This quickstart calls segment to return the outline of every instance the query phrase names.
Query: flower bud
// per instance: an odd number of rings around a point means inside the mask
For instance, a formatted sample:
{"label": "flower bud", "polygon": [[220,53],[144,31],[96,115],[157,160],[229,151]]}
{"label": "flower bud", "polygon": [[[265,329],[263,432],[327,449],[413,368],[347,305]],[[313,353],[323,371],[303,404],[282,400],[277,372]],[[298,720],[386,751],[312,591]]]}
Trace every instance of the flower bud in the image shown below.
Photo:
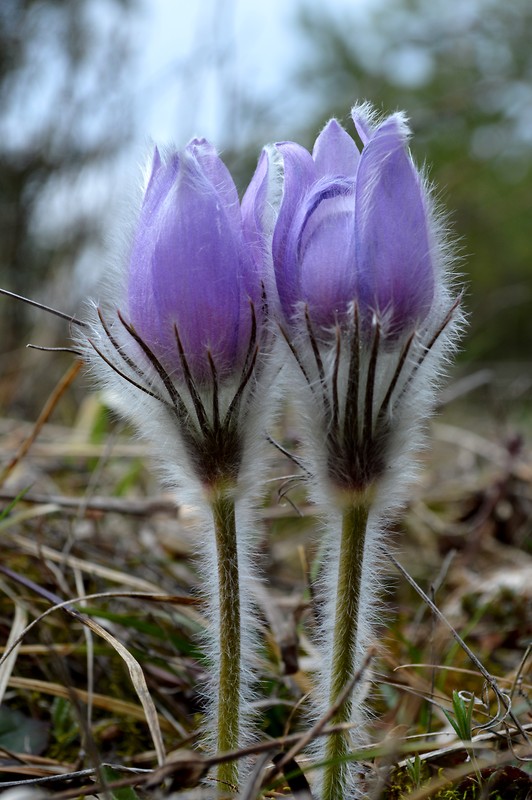
{"label": "flower bud", "polygon": [[115,390],[125,414],[134,419],[142,432],[150,430],[150,439],[167,443],[175,436],[174,459],[187,468],[179,471],[186,483],[210,487],[225,482],[242,487],[244,471],[242,467],[256,434],[258,418],[267,420],[274,407],[272,373],[277,371],[274,340],[268,318],[267,285],[274,286],[271,255],[253,248],[249,240],[249,221],[243,212],[232,176],[207,140],[194,139],[180,152],[169,152],[163,159],[156,147],[133,228],[122,284],[117,293],[116,279],[103,308],[96,308],[87,355],[102,380]]}
{"label": "flower bud", "polygon": [[249,345],[252,322],[250,299],[258,308],[260,304],[261,288],[260,277],[243,241],[240,205],[235,185],[226,167],[206,140],[193,140],[181,154],[173,153],[163,162],[156,148],[133,240],[127,277],[129,322],[171,375],[179,375],[183,370],[176,340],[176,329],[193,378],[199,385],[211,380],[210,353],[221,380],[241,371]]}
{"label": "flower bud", "polygon": [[367,331],[375,315],[382,324],[385,335],[391,337],[410,332],[427,317],[434,301],[438,254],[432,233],[433,226],[426,187],[407,150],[408,130],[402,114],[394,114],[375,127],[363,109],[354,111],[353,117],[364,145],[360,153],[352,139],[333,118],[317,138],[312,155],[295,143],[286,142],[276,145],[283,159],[283,198],[273,242],[274,265],[281,306],[285,319],[292,324],[301,306],[307,306],[312,322],[319,328],[331,327],[343,319],[356,302]]}

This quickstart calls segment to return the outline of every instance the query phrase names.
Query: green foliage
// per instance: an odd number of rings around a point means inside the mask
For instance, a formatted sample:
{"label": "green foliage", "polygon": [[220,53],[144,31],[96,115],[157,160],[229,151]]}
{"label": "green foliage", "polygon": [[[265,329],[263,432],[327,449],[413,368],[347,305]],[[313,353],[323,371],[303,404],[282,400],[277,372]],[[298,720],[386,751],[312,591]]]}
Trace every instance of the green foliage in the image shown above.
{"label": "green foliage", "polygon": [[463,693],[453,690],[452,703],[453,714],[444,711],[445,715],[460,739],[463,741],[470,741],[472,737],[472,715],[475,699],[473,694],[466,703]]}
{"label": "green foliage", "polygon": [[[111,789],[109,793],[112,799],[113,800],[139,800],[139,795],[130,787],[119,788]],[[108,766],[104,766],[101,770],[103,778],[109,783],[112,783],[118,781],[123,777],[115,770]]]}
{"label": "green foliage", "polygon": [[11,512],[24,497],[24,495],[28,492],[30,487],[26,487],[12,500],[2,509],[0,511],[0,522],[8,518]]}
{"label": "green foliage", "polygon": [[76,713],[70,701],[64,698],[59,697],[54,699],[51,710],[53,741],[58,753],[62,753],[73,744],[79,745],[80,732],[79,723]]}
{"label": "green foliage", "polygon": [[4,747],[11,751],[28,754],[40,754],[46,746],[48,739],[48,731],[45,723],[29,716],[16,709],[12,709],[3,704],[0,708],[0,749]]}
{"label": "green foliage", "polygon": [[422,785],[423,781],[426,776],[424,767],[418,753],[412,758],[407,760],[405,764],[405,768],[413,789],[418,789]]}

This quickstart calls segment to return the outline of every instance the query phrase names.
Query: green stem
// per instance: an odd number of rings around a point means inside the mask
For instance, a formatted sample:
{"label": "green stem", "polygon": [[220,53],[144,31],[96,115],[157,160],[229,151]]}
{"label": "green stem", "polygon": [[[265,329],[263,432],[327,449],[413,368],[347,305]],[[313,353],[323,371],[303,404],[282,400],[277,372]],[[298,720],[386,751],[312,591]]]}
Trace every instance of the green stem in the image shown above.
{"label": "green stem", "polygon": [[[219,606],[219,660],[218,688],[217,739],[217,752],[223,752],[238,749],[239,742],[240,692],[240,663],[241,653],[240,630],[240,598],[238,557],[234,499],[225,491],[216,491],[211,500],[217,551]],[[238,766],[236,761],[219,764],[217,775],[220,785],[220,792],[224,792],[225,784],[238,787]]]}
{"label": "green stem", "polygon": [[[331,706],[335,703],[342,690],[354,675],[359,631],[359,612],[364,550],[369,510],[369,505],[365,500],[354,498],[346,505],[343,512],[341,545],[338,566],[337,588],[329,702]],[[326,763],[323,776],[323,800],[346,800],[346,758],[350,751],[349,736],[346,732],[328,736],[325,753]],[[351,722],[353,701],[349,697],[342,705],[331,720],[331,724]]]}

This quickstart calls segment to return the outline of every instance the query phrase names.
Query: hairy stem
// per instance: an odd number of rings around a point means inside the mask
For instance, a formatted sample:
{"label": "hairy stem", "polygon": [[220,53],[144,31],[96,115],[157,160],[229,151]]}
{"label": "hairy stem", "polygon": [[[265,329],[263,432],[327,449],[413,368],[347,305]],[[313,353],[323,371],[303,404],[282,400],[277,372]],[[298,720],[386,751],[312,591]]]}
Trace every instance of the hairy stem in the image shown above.
{"label": "hairy stem", "polygon": [[[352,678],[356,670],[356,659],[359,648],[359,615],[364,548],[369,510],[369,504],[361,498],[353,498],[344,509],[342,523],[341,544],[338,565],[337,588],[329,698],[329,704],[333,705],[346,685]],[[330,736],[327,741],[325,752],[326,763],[323,775],[323,800],[345,800],[347,775],[346,758],[350,752],[349,734],[342,732]],[[353,701],[349,697],[341,706],[331,721],[332,725],[351,721]]]}
{"label": "hairy stem", "polygon": [[[220,490],[215,492],[211,500],[216,542],[218,578],[219,608],[219,654],[217,736],[216,744],[218,753],[238,749],[239,742],[240,694],[240,661],[241,657],[239,572],[234,499],[226,491]],[[219,764],[217,776],[220,783],[219,793],[223,793],[227,783],[237,788],[238,780],[238,766],[235,761]]]}

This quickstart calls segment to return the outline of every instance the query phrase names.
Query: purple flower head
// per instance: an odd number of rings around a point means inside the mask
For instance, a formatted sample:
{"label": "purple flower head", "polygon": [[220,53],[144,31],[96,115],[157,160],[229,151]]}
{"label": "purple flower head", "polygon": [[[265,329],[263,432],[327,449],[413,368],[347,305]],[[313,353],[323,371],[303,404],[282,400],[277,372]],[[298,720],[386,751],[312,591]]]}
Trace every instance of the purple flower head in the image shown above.
{"label": "purple flower head", "polygon": [[252,327],[251,301],[258,309],[261,295],[261,278],[244,242],[240,204],[233,180],[212,146],[204,140],[192,140],[182,153],[172,153],[164,161],[155,148],[151,171],[135,230],[128,271],[128,303],[129,319],[138,334],[171,375],[180,375],[182,367],[178,344],[179,339],[194,380],[200,385],[212,379],[211,356],[221,380],[241,371],[249,345]]}
{"label": "purple flower head", "polygon": [[307,306],[313,323],[323,329],[333,326],[356,303],[366,324],[376,315],[389,336],[410,332],[428,316],[435,294],[435,266],[431,241],[431,221],[426,189],[407,149],[409,131],[401,114],[394,114],[375,126],[366,108],[354,109],[353,116],[363,146],[360,153],[352,139],[333,118],[317,138],[312,154],[292,142],[279,143],[276,147],[282,158],[283,186],[282,202],[273,239],[273,255],[277,286],[283,315],[290,323],[302,305]]}

